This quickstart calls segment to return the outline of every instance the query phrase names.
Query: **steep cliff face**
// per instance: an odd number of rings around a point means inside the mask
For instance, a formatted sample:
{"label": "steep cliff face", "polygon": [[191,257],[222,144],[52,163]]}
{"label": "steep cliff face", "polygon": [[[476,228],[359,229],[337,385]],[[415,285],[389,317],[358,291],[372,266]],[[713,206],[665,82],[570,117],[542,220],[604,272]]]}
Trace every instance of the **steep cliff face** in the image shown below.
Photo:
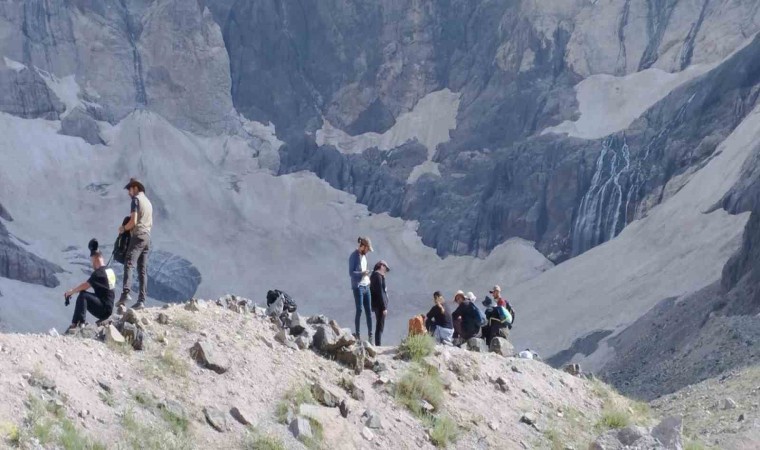
{"label": "steep cliff face", "polygon": [[[601,74],[628,75],[647,69],[657,74],[716,64],[758,30],[758,7],[750,2],[653,2],[629,0],[618,2],[490,2],[486,4],[460,1],[405,3],[355,1],[338,5],[331,2],[225,2],[210,6],[222,28],[231,62],[232,96],[237,110],[251,119],[273,121],[286,144],[282,152],[282,173],[310,169],[337,188],[356,194],[370,209],[420,221],[420,236],[443,256],[451,253],[483,255],[511,236],[533,240],[544,254],[559,262],[613,237],[635,216],[638,207],[650,208],[668,181],[709,155],[712,143],[698,148],[705,153],[681,162],[681,154],[661,154],[670,140],[656,136],[670,133],[679,117],[650,113],[645,134],[635,128],[626,134],[640,134],[629,141],[619,135],[600,142],[596,139],[625,128],[646,109],[646,104],[625,123],[602,134],[570,133],[595,140],[583,142],[555,135],[536,139],[546,129],[590,113],[580,108],[573,88],[583,79]],[[376,141],[369,139],[348,154],[332,141],[319,140],[319,131],[329,126],[356,137],[393,132],[394,125],[428,95],[446,89],[460,95],[455,108],[456,125],[431,149],[414,178],[366,163],[377,160]],[[384,153],[403,153],[406,141],[386,137]],[[679,97],[660,107],[662,114],[685,108],[688,97]],[[710,114],[709,104],[702,102],[683,122]],[[651,146],[661,146],[656,161],[643,161]],[[698,145],[707,136],[699,136],[684,145]],[[422,118],[418,124],[424,131],[433,128]],[[681,82],[695,75],[699,70],[684,73]],[[653,96],[644,89],[638,96]],[[416,141],[424,141],[422,130]]]}

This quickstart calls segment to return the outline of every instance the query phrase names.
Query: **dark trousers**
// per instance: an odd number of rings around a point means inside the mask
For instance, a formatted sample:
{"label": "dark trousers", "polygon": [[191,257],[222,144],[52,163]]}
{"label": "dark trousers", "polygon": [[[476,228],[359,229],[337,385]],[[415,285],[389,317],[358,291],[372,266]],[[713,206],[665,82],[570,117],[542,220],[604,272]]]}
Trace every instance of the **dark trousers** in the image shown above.
{"label": "dark trousers", "polygon": [[464,340],[468,340],[473,337],[477,337],[480,331],[478,328],[472,329],[465,329],[462,318],[454,319],[453,326],[455,331],[454,336],[461,338]]}
{"label": "dark trousers", "polygon": [[123,292],[120,301],[126,301],[127,296],[131,290],[132,282],[132,268],[136,265],[138,274],[139,290],[138,301],[144,302],[146,298],[147,286],[147,260],[150,247],[150,235],[146,233],[142,233],[135,230],[131,237],[124,266],[123,287]]}
{"label": "dark trousers", "polygon": [[382,309],[376,309],[375,311],[376,323],[374,339],[375,340],[374,344],[377,346],[381,346],[381,337],[384,330],[385,316]]}
{"label": "dark trousers", "polygon": [[373,334],[372,333],[371,302],[371,294],[368,286],[353,287],[353,292],[356,310],[355,319],[355,326],[356,334],[360,337],[360,324],[363,305],[369,335]]}
{"label": "dark trousers", "polygon": [[104,320],[111,316],[113,309],[113,304],[111,303],[104,302],[93,293],[85,291],[81,291],[78,295],[75,306],[72,324],[81,324],[86,322],[86,312],[90,312],[95,317],[99,320]]}

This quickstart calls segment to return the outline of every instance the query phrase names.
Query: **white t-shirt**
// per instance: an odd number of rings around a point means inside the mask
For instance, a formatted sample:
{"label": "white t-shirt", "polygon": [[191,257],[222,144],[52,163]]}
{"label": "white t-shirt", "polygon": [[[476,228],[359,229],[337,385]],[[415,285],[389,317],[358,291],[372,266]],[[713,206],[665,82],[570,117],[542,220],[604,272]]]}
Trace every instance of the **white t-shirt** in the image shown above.
{"label": "white t-shirt", "polygon": [[[360,255],[360,264],[362,272],[366,272],[367,270],[367,260],[365,255]],[[370,284],[370,279],[369,275],[364,275],[361,279],[359,283],[359,286],[369,286]]]}

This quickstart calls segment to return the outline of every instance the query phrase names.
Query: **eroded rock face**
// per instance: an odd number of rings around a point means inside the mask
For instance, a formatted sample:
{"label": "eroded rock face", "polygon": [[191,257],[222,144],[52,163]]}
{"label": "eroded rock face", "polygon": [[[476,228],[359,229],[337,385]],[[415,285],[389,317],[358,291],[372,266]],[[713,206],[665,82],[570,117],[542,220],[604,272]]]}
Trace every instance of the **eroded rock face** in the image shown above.
{"label": "eroded rock face", "polygon": [[55,274],[60,273],[63,271],[60,267],[37,256],[25,250],[12,240],[5,226],[0,221],[0,276],[7,278],[50,287],[57,287],[60,283]]}
{"label": "eroded rock face", "polygon": [[38,118],[56,120],[65,108],[63,104],[58,98],[48,87],[44,80],[37,71],[29,68],[17,62],[11,61],[6,58],[0,61],[0,111],[24,118]]}

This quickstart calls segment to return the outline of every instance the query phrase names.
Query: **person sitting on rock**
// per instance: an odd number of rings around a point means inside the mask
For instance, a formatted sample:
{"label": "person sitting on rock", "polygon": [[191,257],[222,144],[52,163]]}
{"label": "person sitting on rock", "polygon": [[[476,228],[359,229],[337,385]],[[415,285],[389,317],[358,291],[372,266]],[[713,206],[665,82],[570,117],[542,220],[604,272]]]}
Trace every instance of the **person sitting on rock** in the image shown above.
{"label": "person sitting on rock", "polygon": [[474,294],[470,293],[466,296],[463,291],[459,290],[455,295],[455,302],[459,305],[452,314],[453,324],[455,332],[455,337],[465,341],[478,336],[481,327],[480,314],[477,308],[471,300],[475,298]]}
{"label": "person sitting on rock", "polygon": [[490,292],[493,296],[494,301],[496,301],[497,305],[504,307],[507,313],[507,325],[508,329],[511,329],[515,318],[515,313],[511,305],[506,299],[501,296],[501,289],[499,285],[495,285]]}
{"label": "person sitting on rock", "polygon": [[440,291],[436,291],[433,295],[434,305],[427,314],[426,327],[434,337],[437,343],[451,345],[454,331],[453,326],[453,322],[451,313],[449,309],[445,304],[445,300]]}
{"label": "person sitting on rock", "polygon": [[[73,295],[78,293],[71,325],[66,331],[70,333],[86,323],[86,315],[88,311],[100,321],[108,319],[112,314],[114,306],[116,279],[116,275],[112,269],[106,267],[102,253],[97,248],[97,241],[93,239],[89,242],[91,263],[94,270],[88,280],[76,287],[64,293],[66,307],[68,306]],[[87,292],[91,287],[94,292]]]}
{"label": "person sitting on rock", "polygon": [[384,325],[388,307],[388,299],[386,287],[386,276],[390,269],[384,260],[377,262],[370,278],[371,304],[376,317],[375,338],[374,345],[379,346],[381,345],[382,334],[384,330]]}

